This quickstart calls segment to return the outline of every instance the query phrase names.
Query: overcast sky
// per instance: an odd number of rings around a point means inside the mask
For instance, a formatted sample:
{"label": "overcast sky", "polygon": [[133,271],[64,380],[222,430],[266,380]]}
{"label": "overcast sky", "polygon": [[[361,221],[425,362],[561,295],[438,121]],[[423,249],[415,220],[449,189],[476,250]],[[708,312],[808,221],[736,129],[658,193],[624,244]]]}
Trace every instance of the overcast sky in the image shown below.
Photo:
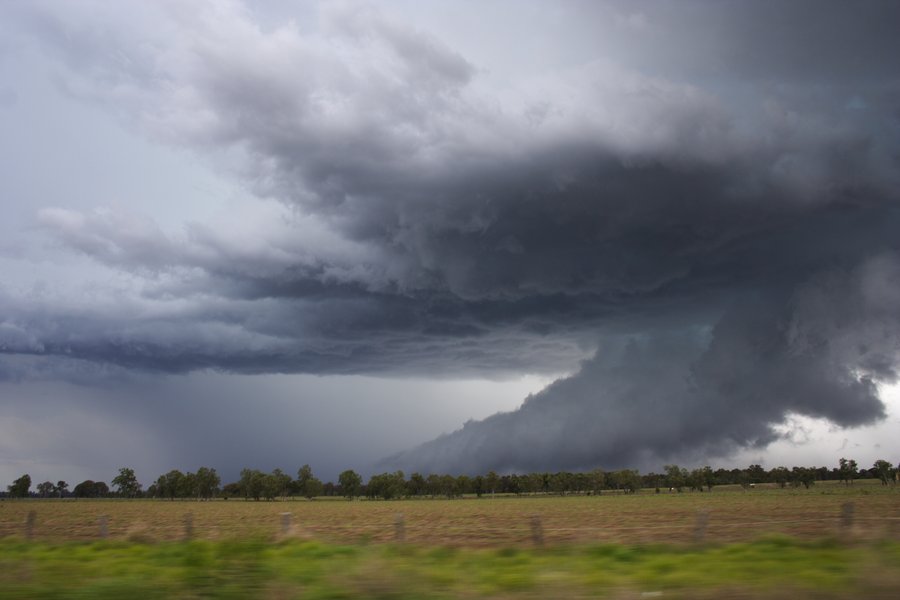
{"label": "overcast sky", "polygon": [[900,400],[896,391],[900,344],[900,9],[896,2],[401,2],[59,2],[0,3],[0,479],[111,479],[119,466],[133,466],[146,484],[170,468],[216,467],[228,481],[243,467],[294,471],[305,462],[327,480],[344,468],[466,472],[636,467],[656,471],[664,464],[835,464],[845,454],[867,467],[877,458],[899,460]]}

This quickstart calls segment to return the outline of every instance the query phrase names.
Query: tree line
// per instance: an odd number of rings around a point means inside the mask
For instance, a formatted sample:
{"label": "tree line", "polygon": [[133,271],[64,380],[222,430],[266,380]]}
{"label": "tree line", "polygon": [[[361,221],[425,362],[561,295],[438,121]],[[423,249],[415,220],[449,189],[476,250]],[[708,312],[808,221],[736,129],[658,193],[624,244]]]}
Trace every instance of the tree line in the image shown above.
{"label": "tree line", "polygon": [[835,480],[850,486],[858,478],[878,478],[884,486],[894,484],[900,479],[900,470],[887,461],[878,459],[870,469],[860,469],[856,460],[841,458],[837,467],[777,467],[767,470],[755,464],[743,469],[713,469],[708,466],[689,470],[674,464],[666,465],[661,473],[640,474],[637,470],[626,469],[613,471],[599,469],[583,472],[499,474],[493,471],[478,476],[413,473],[407,478],[402,471],[373,475],[366,484],[354,470],[345,470],[339,475],[337,483],[324,483],[314,475],[309,465],[300,467],[295,478],[278,468],[269,473],[254,469],[242,469],[238,481],[221,486],[221,480],[215,469],[201,466],[195,473],[172,470],[160,476],[144,490],[133,469],[123,467],[111,481],[113,490],[103,481],[85,480],[70,490],[65,481],[39,483],[31,492],[31,477],[25,473],[8,486],[5,496],[16,498],[34,497],[47,498],[142,498],[207,500],[218,497],[269,501],[281,498],[335,496],[351,499],[361,497],[386,500],[411,497],[458,498],[464,495],[522,494],[578,494],[599,495],[605,492],[634,493],[641,489],[652,489],[656,492],[710,491],[718,485],[740,485],[746,489],[759,484],[775,484],[779,487],[811,487],[818,481]]}

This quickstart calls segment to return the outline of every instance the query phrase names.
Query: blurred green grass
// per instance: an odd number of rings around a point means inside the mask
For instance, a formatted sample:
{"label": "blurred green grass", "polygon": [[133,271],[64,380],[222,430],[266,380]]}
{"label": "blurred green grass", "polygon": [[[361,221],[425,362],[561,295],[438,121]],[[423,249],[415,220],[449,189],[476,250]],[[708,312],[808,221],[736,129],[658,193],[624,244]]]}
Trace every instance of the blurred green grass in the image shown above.
{"label": "blurred green grass", "polygon": [[889,541],[844,544],[834,540],[805,541],[784,537],[768,537],[751,542],[700,547],[616,544],[538,548],[469,549],[396,545],[339,545],[293,539],[274,543],[262,539],[178,542],[149,544],[124,541],[37,543],[8,538],[0,541],[0,598],[301,598],[324,599],[359,598],[465,598],[702,597],[780,598],[795,597],[838,598],[896,598],[900,584],[900,543]]}

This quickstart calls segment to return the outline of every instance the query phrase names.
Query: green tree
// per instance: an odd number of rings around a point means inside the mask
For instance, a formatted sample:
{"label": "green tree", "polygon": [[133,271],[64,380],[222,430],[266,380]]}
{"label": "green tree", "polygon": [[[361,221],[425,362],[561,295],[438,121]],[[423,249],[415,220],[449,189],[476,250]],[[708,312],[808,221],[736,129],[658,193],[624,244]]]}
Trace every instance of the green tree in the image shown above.
{"label": "green tree", "polygon": [[426,494],[426,480],[420,473],[416,472],[412,473],[407,484],[407,494],[410,496],[420,496]]}
{"label": "green tree", "polygon": [[96,498],[103,497],[109,494],[109,488],[105,482],[96,482],[92,480],[86,480],[74,486],[73,495],[79,498]]}
{"label": "green tree", "polygon": [[182,486],[182,482],[184,475],[181,471],[174,469],[159,477],[155,483],[156,489],[156,495],[161,498],[168,498],[172,500],[180,495],[179,493]]}
{"label": "green tree", "polygon": [[275,495],[280,496],[283,498],[287,497],[291,491],[292,485],[293,483],[291,477],[276,467],[271,474],[273,480],[272,485],[274,485],[275,491]]}
{"label": "green tree", "polygon": [[797,467],[793,467],[791,471],[791,479],[795,486],[803,485],[807,489],[814,485],[815,483],[817,471],[815,468]]}
{"label": "green tree", "polygon": [[140,494],[141,488],[141,484],[137,480],[133,469],[123,467],[119,469],[119,473],[112,481],[113,486],[117,488],[117,492],[122,496],[129,498],[133,498]]}
{"label": "green tree", "polygon": [[304,487],[303,496],[310,500],[323,495],[324,489],[323,483],[317,478],[313,476],[308,479]]}
{"label": "green tree", "polygon": [[766,480],[766,472],[761,465],[754,464],[747,468],[747,472],[751,483],[764,483]]}
{"label": "green tree", "polygon": [[24,474],[16,480],[9,486],[7,488],[9,496],[13,498],[24,498],[28,496],[28,493],[31,486],[31,479],[29,474]]}
{"label": "green tree", "polygon": [[787,483],[790,479],[790,472],[785,466],[780,466],[772,469],[769,473],[770,480],[776,483],[781,488],[785,488]]}
{"label": "green tree", "polygon": [[61,499],[64,497],[66,493],[68,488],[68,483],[63,480],[59,480],[56,485],[56,491]]}
{"label": "green tree", "polygon": [[882,483],[882,485],[887,485],[894,480],[894,472],[892,464],[890,462],[880,459],[875,462],[873,468],[877,476]]}
{"label": "green tree", "polygon": [[260,470],[244,468],[240,473],[240,479],[238,483],[245,499],[252,498],[258,502],[263,492],[263,483],[265,476]]}
{"label": "green tree", "polygon": [[37,485],[37,491],[41,498],[46,498],[53,494],[55,490],[53,483],[49,481],[45,481]]}
{"label": "green tree", "polygon": [[851,485],[858,474],[858,466],[855,460],[842,458],[839,459],[839,472],[841,481],[849,485]]}
{"label": "green tree", "polygon": [[499,478],[496,472],[495,473],[493,470],[488,472],[484,479],[484,483],[486,490],[493,496],[495,493],[499,483]]}
{"label": "green tree", "polygon": [[352,470],[348,469],[340,473],[338,480],[343,496],[349,500],[351,500],[359,495],[360,490],[362,483],[362,478],[359,474]]}
{"label": "green tree", "polygon": [[386,500],[402,497],[406,488],[406,484],[403,472],[398,471],[394,473],[385,473],[372,476],[367,485],[366,493],[368,497],[373,498],[381,497]]}
{"label": "green tree", "polygon": [[472,481],[472,488],[477,497],[481,498],[484,492],[485,487],[484,480],[483,476],[479,475],[474,477]]}
{"label": "green tree", "polygon": [[203,499],[210,499],[218,493],[221,480],[219,476],[214,468],[200,467],[195,476],[195,491],[198,498]]}
{"label": "green tree", "polygon": [[664,466],[666,478],[666,484],[669,488],[673,488],[679,492],[682,492],[684,486],[687,478],[687,471],[674,464]]}

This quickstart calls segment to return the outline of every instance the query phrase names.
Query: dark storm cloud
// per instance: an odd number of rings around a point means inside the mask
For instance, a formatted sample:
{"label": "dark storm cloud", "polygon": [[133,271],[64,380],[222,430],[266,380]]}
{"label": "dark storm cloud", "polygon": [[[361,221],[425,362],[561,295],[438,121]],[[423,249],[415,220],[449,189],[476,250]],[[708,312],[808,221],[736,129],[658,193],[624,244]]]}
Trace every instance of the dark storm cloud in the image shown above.
{"label": "dark storm cloud", "polygon": [[489,470],[553,470],[562,465],[585,469],[600,464],[611,468],[644,467],[656,468],[665,461],[680,460],[695,462],[726,453],[735,447],[765,446],[776,438],[772,425],[782,422],[786,412],[819,417],[851,427],[885,416],[875,381],[896,383],[900,332],[900,321],[895,308],[900,295],[900,261],[896,255],[877,256],[853,271],[838,270],[817,276],[799,287],[789,298],[763,293],[750,294],[729,308],[712,329],[657,330],[637,335],[608,336],[595,357],[583,364],[578,374],[558,381],[526,400],[522,409],[466,424],[462,429],[384,461],[383,467],[422,471],[483,473]]}
{"label": "dark storm cloud", "polygon": [[462,470],[572,466],[717,452],[772,440],[772,428],[790,412],[822,416],[845,426],[869,422],[884,414],[875,384],[895,380],[897,323],[874,298],[896,296],[895,279],[878,286],[867,273],[894,274],[900,222],[897,203],[900,78],[896,4],[748,3],[736,5],[608,3],[568,22],[602,27],[620,45],[558,72],[536,74],[508,88],[493,87],[472,58],[432,36],[367,9],[325,10],[313,34],[292,25],[263,30],[240,5],[143,4],[137,21],[108,9],[97,16],[56,4],[18,17],[58,65],[60,86],[76,97],[107,107],[149,137],[204,154],[260,195],[284,206],[253,224],[236,217],[227,229],[193,223],[180,233],[167,233],[147,218],[118,211],[41,210],[39,222],[59,245],[133,277],[133,287],[90,304],[81,299],[38,299],[0,290],[4,310],[0,346],[6,355],[174,372],[216,369],[238,372],[501,374],[524,370],[560,372],[597,350],[576,375],[531,398],[520,411],[476,423],[397,460],[420,468]]}

